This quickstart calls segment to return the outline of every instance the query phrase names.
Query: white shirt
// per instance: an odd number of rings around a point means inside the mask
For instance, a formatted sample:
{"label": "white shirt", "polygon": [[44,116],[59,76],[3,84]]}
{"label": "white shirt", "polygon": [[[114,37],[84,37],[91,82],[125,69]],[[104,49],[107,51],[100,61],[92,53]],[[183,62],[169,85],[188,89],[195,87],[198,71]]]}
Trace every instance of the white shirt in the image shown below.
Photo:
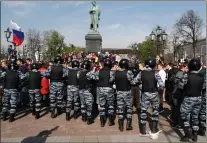
{"label": "white shirt", "polygon": [[159,74],[164,84],[165,84],[166,76],[166,72],[165,71],[161,69],[159,72]]}

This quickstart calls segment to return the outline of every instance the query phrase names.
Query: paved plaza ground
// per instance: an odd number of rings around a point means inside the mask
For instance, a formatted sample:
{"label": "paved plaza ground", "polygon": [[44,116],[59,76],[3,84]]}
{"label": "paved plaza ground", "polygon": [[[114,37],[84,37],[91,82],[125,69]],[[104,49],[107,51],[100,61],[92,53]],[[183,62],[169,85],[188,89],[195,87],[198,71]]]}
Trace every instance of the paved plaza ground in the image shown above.
{"label": "paved plaza ground", "polygon": [[[181,132],[174,130],[170,127],[169,122],[166,116],[169,115],[169,107],[165,104],[165,111],[160,117],[160,127],[163,131],[159,135],[158,140],[153,140],[148,137],[140,137],[139,135],[138,118],[137,113],[133,114],[133,125],[134,129],[132,131],[128,131],[120,132],[118,128],[117,119],[116,120],[116,125],[109,127],[107,123],[105,127],[100,127],[100,121],[97,117],[95,120],[95,123],[91,125],[88,125],[82,121],[80,116],[77,120],[71,119],[68,123],[65,119],[65,114],[63,114],[58,117],[54,119],[50,119],[50,114],[46,111],[42,111],[42,117],[36,121],[29,111],[22,111],[18,113],[15,121],[11,123],[7,121],[1,121],[1,142],[15,142],[30,143],[59,142],[179,142],[180,138],[179,136],[182,136],[183,132]],[[199,137],[199,142],[206,142],[206,137]]]}

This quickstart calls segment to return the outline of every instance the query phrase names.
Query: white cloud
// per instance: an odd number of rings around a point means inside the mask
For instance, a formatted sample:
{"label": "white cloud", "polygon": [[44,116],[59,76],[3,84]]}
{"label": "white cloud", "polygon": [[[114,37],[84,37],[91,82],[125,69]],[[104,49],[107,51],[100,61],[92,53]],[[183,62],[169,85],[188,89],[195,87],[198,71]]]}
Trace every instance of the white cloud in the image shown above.
{"label": "white cloud", "polygon": [[21,6],[27,4],[27,2],[25,1],[3,1],[2,3],[8,6],[8,7],[12,7]]}
{"label": "white cloud", "polygon": [[18,11],[13,11],[14,14],[20,17],[26,16],[29,12],[29,10],[25,9],[26,10]]}
{"label": "white cloud", "polygon": [[3,4],[7,6],[7,7],[12,9],[11,11],[17,16],[23,17],[24,16],[25,16],[30,12],[36,7],[36,3],[35,2],[21,1],[4,1]]}
{"label": "white cloud", "polygon": [[110,29],[117,29],[122,27],[122,25],[120,24],[113,24],[107,27]]}
{"label": "white cloud", "polygon": [[86,3],[86,1],[79,1],[74,4],[77,6],[82,5]]}
{"label": "white cloud", "polygon": [[23,7],[21,6],[25,7],[29,7],[27,6],[32,7],[36,6],[36,3],[32,2],[24,1],[3,1],[2,3],[8,6],[9,7],[21,7],[19,6]]}

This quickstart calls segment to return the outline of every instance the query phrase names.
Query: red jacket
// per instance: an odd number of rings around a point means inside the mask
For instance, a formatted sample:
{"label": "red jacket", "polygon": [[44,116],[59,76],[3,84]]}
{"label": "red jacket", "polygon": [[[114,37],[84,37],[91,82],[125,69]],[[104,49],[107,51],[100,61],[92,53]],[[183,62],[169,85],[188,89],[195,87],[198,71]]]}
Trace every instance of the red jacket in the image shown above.
{"label": "red jacket", "polygon": [[[42,88],[41,89],[40,91],[42,95],[44,95],[49,93],[49,80],[45,77],[43,77],[41,83]],[[41,68],[38,70],[42,72],[46,71],[46,68]]]}

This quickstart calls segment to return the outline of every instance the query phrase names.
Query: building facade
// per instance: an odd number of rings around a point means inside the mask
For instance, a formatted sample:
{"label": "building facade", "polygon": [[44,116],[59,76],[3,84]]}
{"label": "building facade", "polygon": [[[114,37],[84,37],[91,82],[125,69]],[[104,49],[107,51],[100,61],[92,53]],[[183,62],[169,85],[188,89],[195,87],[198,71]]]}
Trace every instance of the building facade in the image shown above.
{"label": "building facade", "polygon": [[[195,56],[200,58],[203,64],[206,65],[206,37],[205,39],[199,40],[197,44],[196,45],[195,52]],[[180,49],[176,56],[179,59],[187,58],[189,59],[193,58],[193,49],[192,44],[185,44],[187,45],[183,45]]]}

